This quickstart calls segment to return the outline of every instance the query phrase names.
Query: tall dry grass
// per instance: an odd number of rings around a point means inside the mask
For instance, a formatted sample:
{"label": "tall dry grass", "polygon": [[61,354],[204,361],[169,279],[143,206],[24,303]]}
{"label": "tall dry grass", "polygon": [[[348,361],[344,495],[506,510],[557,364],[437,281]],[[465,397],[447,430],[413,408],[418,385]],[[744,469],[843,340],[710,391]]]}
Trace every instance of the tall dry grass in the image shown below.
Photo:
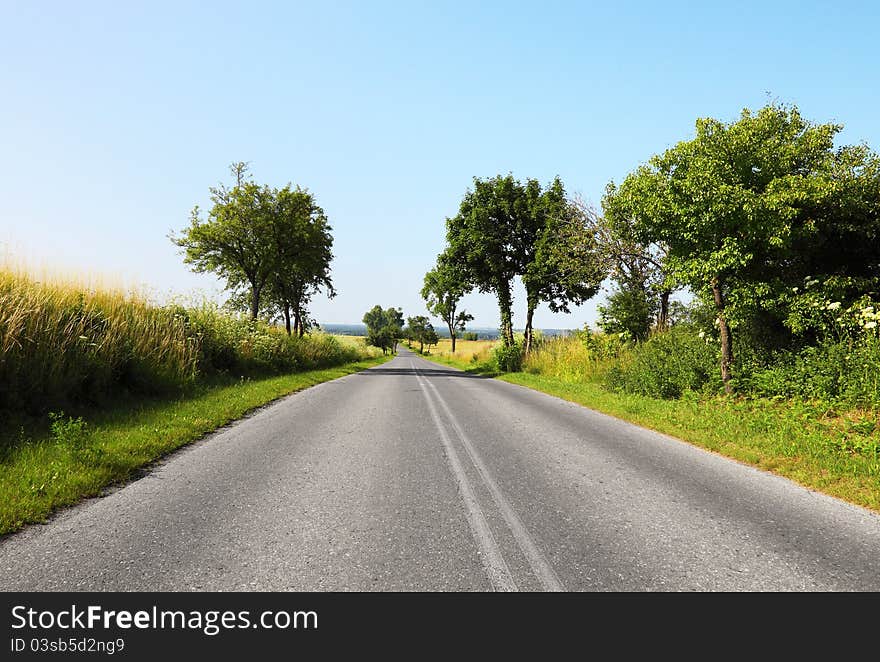
{"label": "tall dry grass", "polygon": [[369,357],[374,353],[365,347],[345,346],[331,336],[319,332],[300,338],[287,336],[282,329],[226,313],[209,304],[188,308],[178,305],[158,306],[150,303],[144,295],[54,278],[41,280],[19,269],[0,266],[0,411],[23,410],[38,413],[77,403],[93,403],[122,393],[157,394],[187,387],[203,375],[224,374],[238,376],[299,371],[332,366]]}
{"label": "tall dry grass", "polygon": [[456,340],[456,350],[453,354],[451,347],[451,338],[440,339],[436,347],[430,351],[433,355],[462,364],[481,364],[491,360],[492,352],[498,342],[497,340]]}
{"label": "tall dry grass", "polygon": [[170,309],[152,306],[141,296],[118,291],[93,289],[74,283],[40,281],[20,270],[1,268],[0,273],[0,408],[44,409],[69,400],[73,394],[81,398],[94,398],[120,387],[136,390],[154,390],[183,385],[195,376],[199,349],[194,340],[187,336],[184,321]]}
{"label": "tall dry grass", "polygon": [[524,372],[544,375],[572,383],[595,381],[601,381],[611,367],[619,362],[626,348],[617,336],[595,333],[585,330],[566,337],[543,338],[524,359],[522,368]]}

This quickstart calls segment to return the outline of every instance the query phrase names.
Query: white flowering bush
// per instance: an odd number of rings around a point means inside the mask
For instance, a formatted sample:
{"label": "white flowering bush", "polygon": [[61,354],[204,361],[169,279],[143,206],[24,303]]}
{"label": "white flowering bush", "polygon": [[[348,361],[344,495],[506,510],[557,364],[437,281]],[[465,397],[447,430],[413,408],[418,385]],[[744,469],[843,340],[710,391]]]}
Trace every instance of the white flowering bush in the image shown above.
{"label": "white flowering bush", "polygon": [[788,313],[786,325],[798,336],[813,335],[819,340],[834,339],[832,340],[855,339],[865,336],[876,336],[880,314],[880,302],[875,302],[867,294],[846,304],[841,298],[845,283],[841,283],[839,279],[828,279],[823,283],[815,279],[807,278],[803,289],[796,287],[792,288],[791,295],[787,297]]}
{"label": "white flowering bush", "polygon": [[848,303],[834,297],[834,282],[819,283],[816,279],[807,279],[803,289],[792,293],[790,313],[787,323],[795,334],[809,340],[800,350],[778,354],[772,364],[749,375],[746,381],[748,392],[760,396],[808,399],[846,406],[875,407],[880,403],[880,325],[880,304],[866,295]]}

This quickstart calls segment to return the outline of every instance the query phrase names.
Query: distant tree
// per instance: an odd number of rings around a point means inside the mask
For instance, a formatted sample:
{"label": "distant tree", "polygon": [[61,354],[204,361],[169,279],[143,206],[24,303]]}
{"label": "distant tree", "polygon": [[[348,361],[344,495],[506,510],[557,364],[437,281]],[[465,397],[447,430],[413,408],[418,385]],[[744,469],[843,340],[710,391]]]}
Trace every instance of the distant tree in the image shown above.
{"label": "distant tree", "polygon": [[407,318],[407,326],[406,333],[411,340],[419,343],[419,353],[423,353],[425,344],[432,340],[437,340],[437,335],[432,325],[426,316],[415,316]]}
{"label": "distant tree", "polygon": [[425,275],[421,296],[426,302],[427,308],[430,313],[442,319],[449,330],[453,353],[455,349],[457,332],[462,331],[468,322],[474,320],[473,316],[463,310],[458,310],[459,301],[469,290],[466,276],[460,272],[446,254],[441,254],[438,258],[436,267]]}
{"label": "distant tree", "polygon": [[439,343],[439,337],[432,325],[429,324],[429,328],[425,331],[424,340],[425,346],[429,348],[435,346]]}
{"label": "distant tree", "polygon": [[383,309],[378,304],[364,315],[362,320],[367,327],[367,345],[379,347],[385,353],[396,351],[397,343],[404,338],[403,325],[403,314],[401,310],[392,308]]}
{"label": "distant tree", "polygon": [[223,184],[209,189],[213,205],[205,219],[201,217],[199,206],[194,207],[190,216],[190,225],[178,236],[172,233],[171,240],[184,251],[184,260],[196,272],[213,272],[226,280],[227,288],[233,291],[247,285],[250,292],[250,315],[255,320],[260,312],[261,296],[272,275],[275,264],[275,256],[272,243],[272,199],[271,190],[253,183],[247,176],[248,165],[240,161],[229,166],[236,183],[230,188]]}

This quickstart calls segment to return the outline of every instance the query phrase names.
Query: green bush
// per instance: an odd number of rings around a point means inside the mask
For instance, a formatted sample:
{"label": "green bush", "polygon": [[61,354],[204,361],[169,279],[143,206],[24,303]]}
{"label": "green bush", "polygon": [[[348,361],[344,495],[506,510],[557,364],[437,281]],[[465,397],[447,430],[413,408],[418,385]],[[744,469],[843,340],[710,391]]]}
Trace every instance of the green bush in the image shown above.
{"label": "green bush", "polygon": [[680,397],[687,390],[696,391],[719,388],[720,384],[718,373],[718,350],[715,344],[700,337],[694,327],[678,325],[663,333],[657,333],[644,342],[636,345],[629,352],[622,354],[605,375],[605,385],[615,390],[668,399]]}
{"label": "green bush", "polygon": [[796,353],[781,353],[771,366],[755,371],[744,381],[743,390],[753,395],[765,397],[796,398],[826,402],[830,404],[858,407],[874,407],[880,400],[880,343],[876,337],[869,336],[862,338],[837,341],[827,340],[815,346],[808,346]]}
{"label": "green bush", "polygon": [[522,368],[523,358],[522,345],[515,342],[515,344],[508,346],[501,344],[494,348],[492,355],[492,363],[494,368],[501,372],[519,372]]}

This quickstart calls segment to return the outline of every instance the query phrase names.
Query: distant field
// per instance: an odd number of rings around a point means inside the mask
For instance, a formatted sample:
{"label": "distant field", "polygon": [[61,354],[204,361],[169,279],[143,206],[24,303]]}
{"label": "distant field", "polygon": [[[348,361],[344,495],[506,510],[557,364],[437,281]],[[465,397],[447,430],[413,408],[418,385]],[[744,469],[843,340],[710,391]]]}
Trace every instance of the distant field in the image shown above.
{"label": "distant field", "polygon": [[345,346],[357,348],[366,348],[366,336],[351,335],[331,334]]}
{"label": "distant field", "polygon": [[431,358],[453,366],[465,369],[470,367],[483,366],[489,362],[492,349],[498,344],[498,340],[457,340],[455,354],[451,350],[451,339],[441,339],[437,346],[432,347],[429,354]]}

